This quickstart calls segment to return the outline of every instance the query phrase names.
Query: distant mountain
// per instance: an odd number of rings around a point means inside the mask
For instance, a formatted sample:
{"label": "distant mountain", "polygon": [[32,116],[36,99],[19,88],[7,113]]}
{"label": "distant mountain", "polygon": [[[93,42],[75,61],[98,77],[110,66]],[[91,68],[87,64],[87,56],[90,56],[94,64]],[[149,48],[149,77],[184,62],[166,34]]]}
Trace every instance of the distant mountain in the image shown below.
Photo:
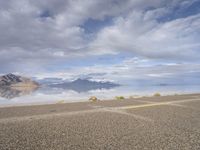
{"label": "distant mountain", "polygon": [[31,87],[37,87],[39,84],[36,82],[31,80],[31,79],[24,77],[12,74],[6,74],[8,75],[0,76],[0,87],[22,87],[26,86]]}
{"label": "distant mountain", "polygon": [[110,89],[121,85],[110,82],[101,82],[93,81],[85,79],[78,79],[71,82],[68,82],[56,84],[48,85],[51,87],[56,88],[60,88],[64,89],[71,90],[78,92],[86,92],[91,90],[104,89]]}

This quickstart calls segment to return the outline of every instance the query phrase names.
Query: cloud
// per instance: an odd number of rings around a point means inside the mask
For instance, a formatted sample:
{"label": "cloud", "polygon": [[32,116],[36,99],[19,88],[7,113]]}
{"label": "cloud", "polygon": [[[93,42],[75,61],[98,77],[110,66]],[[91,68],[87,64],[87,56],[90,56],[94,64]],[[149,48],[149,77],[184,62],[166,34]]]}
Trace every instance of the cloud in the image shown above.
{"label": "cloud", "polygon": [[[158,59],[158,62],[165,62],[170,60],[180,62],[188,62],[198,61],[199,57],[199,49],[200,15],[198,10],[193,11],[184,15],[184,10],[190,10],[191,7],[199,1],[195,0],[127,0],[84,0],[43,0],[41,1],[37,0],[33,1],[29,0],[8,0],[6,1],[0,1],[0,58],[0,73],[15,72],[19,72],[27,74],[52,73],[54,69],[57,71],[56,67],[62,66],[65,60],[71,61],[80,60],[79,64],[82,65],[81,59],[85,58],[90,59],[98,56],[111,55],[116,56],[124,53],[128,53],[135,58],[136,55],[140,60],[135,60],[134,65],[143,64],[142,60],[151,60]],[[99,73],[104,72],[102,68],[94,66],[95,69],[92,72],[85,69],[91,67],[86,65],[81,68],[77,65],[81,73]],[[93,27],[86,23],[93,19],[93,26],[99,22],[103,22],[98,30],[92,29],[92,33],[88,33],[86,30]],[[111,70],[110,74],[119,70],[125,70],[130,66],[117,67],[109,63],[107,69]],[[109,17],[109,23],[105,22]]]}
{"label": "cloud", "polygon": [[[173,20],[166,22],[160,22],[155,19],[163,12],[167,12],[166,7],[164,10],[159,8],[152,11],[153,10],[142,12],[144,11],[133,11],[128,15],[124,17],[120,17],[116,18],[114,26],[110,26],[103,29],[97,34],[97,37],[91,45],[91,47],[97,47],[97,50],[106,49],[113,51],[130,51],[138,55],[150,58],[179,59],[191,60],[195,59],[198,60],[200,55],[198,55],[200,47],[199,41],[200,25],[200,14],[193,15],[185,18],[181,18]],[[153,15],[156,18],[152,19]]]}
{"label": "cloud", "polygon": [[142,81],[140,82],[149,81],[155,81],[159,80],[160,82],[168,80],[171,82],[174,81],[179,80],[180,83],[186,81],[184,80],[193,79],[198,80],[200,67],[200,64],[192,63],[178,63],[174,62],[173,64],[170,60],[170,62],[159,62],[156,60],[135,57],[131,58],[128,58],[121,62],[116,64],[110,64],[87,66],[75,67],[57,72],[43,73],[36,74],[36,76],[40,78],[51,77],[57,77],[62,78],[68,80],[74,80],[78,78],[84,78],[97,81],[109,81],[118,83],[128,85],[136,83],[136,81]]}

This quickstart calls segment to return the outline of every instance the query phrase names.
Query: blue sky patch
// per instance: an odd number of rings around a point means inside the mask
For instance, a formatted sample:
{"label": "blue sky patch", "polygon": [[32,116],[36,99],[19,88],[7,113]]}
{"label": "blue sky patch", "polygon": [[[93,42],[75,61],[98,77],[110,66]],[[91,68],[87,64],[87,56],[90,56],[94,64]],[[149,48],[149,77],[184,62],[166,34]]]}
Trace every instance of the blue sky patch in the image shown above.
{"label": "blue sky patch", "polygon": [[184,7],[180,5],[177,5],[177,6],[173,8],[168,8],[172,10],[169,13],[169,14],[163,16],[157,19],[160,22],[165,22],[181,18],[185,18],[189,16],[195,15],[199,13],[200,13],[200,1],[197,1],[195,2],[190,5]]}
{"label": "blue sky patch", "polygon": [[103,20],[89,19],[82,25],[81,26],[85,31],[86,35],[88,33],[92,33],[97,32],[101,29],[106,26],[112,25],[113,21],[112,22],[112,17],[105,17]]}
{"label": "blue sky patch", "polygon": [[45,10],[41,12],[40,17],[41,18],[52,18],[53,16],[49,10]]}

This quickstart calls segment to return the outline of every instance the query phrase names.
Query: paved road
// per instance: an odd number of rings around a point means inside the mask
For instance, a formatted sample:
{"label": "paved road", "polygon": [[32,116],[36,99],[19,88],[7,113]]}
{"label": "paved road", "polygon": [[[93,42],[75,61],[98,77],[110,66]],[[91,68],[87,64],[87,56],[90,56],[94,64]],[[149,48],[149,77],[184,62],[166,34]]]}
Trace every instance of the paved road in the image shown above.
{"label": "paved road", "polygon": [[39,150],[68,150],[92,149],[107,150],[135,150],[143,150],[147,149],[158,150],[200,150],[200,95],[196,94],[192,95],[172,96],[146,98],[117,101],[107,101],[92,103],[55,104],[55,105],[32,106],[0,108],[0,150],[5,150],[9,149],[18,150],[28,149]]}

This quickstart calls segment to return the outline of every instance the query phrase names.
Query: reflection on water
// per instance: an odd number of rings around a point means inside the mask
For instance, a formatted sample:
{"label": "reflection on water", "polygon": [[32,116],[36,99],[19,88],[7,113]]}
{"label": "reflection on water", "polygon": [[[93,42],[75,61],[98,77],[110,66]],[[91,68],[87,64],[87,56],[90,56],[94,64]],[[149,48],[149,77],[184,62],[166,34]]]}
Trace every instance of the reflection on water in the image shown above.
{"label": "reflection on water", "polygon": [[25,96],[23,95],[28,95],[37,90],[37,88],[35,87],[0,87],[0,97],[7,99],[12,99],[18,97]]}
{"label": "reflection on water", "polygon": [[77,85],[72,84],[74,85],[69,84],[66,86],[65,84],[59,85],[43,85],[38,88],[24,87],[17,87],[13,88],[9,87],[1,87],[0,90],[0,105],[4,105],[11,104],[11,105],[27,103],[53,103],[62,99],[63,101],[63,99],[69,102],[75,101],[79,101],[82,99],[87,100],[89,96],[94,94],[107,92],[115,87],[119,86],[118,85],[110,84],[105,83],[107,84],[93,84],[95,85],[87,84],[81,85],[83,86]]}
{"label": "reflection on water", "polygon": [[10,88],[0,88],[0,104],[1,106],[6,105],[27,104],[34,103],[54,103],[59,101],[60,100],[65,100],[65,102],[87,101],[90,96],[96,96],[100,99],[110,99],[115,97],[116,96],[120,96],[122,95],[126,97],[137,95],[146,96],[151,95],[156,92],[160,92],[163,95],[172,94],[179,93],[177,94],[184,93],[199,93],[200,91],[200,85],[148,85],[144,86],[144,85],[140,86],[136,85],[128,85],[124,86],[108,87],[91,88],[93,87],[88,88],[84,88],[84,86],[80,87],[79,86],[71,88],[67,87],[59,87],[43,86],[37,89],[35,88],[26,87]]}

